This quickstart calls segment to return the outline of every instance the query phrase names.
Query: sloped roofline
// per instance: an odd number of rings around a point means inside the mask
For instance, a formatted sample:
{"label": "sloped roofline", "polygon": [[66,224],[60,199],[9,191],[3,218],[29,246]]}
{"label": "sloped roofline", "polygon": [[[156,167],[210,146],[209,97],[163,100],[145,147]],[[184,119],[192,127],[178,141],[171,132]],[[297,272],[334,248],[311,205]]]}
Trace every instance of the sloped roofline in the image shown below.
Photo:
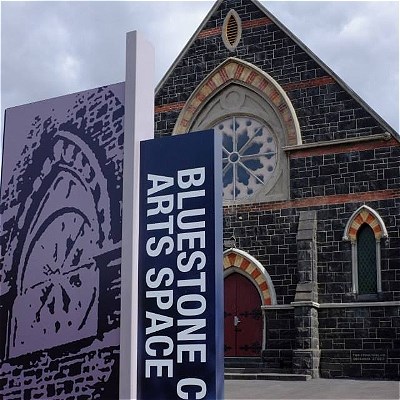
{"label": "sloped roofline", "polygon": [[155,96],[161,88],[169,77],[169,76],[176,67],[186,52],[194,42],[200,32],[202,31],[208,20],[214,12],[221,4],[224,0],[217,0],[213,6],[207,14],[197,29],[184,47],[170,67],[161,79],[156,87],[155,92]]}
{"label": "sloped roofline", "polygon": [[[328,66],[293,33],[270,12],[257,0],[249,0],[256,6],[275,24],[288,36],[307,54],[331,75],[342,89],[359,102],[361,106],[365,108],[379,123],[385,129],[395,138],[400,142],[400,134],[393,128],[352,89]],[[208,20],[224,0],[217,0],[190,39],[165,74],[158,84],[155,90],[155,95],[156,95],[183,57],[186,52],[193,43],[206,24]]]}

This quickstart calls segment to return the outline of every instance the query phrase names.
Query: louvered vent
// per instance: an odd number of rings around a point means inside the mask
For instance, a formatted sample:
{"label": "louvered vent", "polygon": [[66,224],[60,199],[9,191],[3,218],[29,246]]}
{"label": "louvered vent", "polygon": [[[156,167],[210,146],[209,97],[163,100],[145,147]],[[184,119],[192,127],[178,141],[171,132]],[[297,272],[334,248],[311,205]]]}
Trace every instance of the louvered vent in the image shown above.
{"label": "louvered vent", "polygon": [[223,24],[222,35],[223,41],[228,50],[233,51],[235,50],[241,38],[241,21],[239,16],[235,10],[230,10],[225,19]]}
{"label": "louvered vent", "polygon": [[238,25],[236,19],[231,15],[228,21],[227,26],[226,34],[228,41],[229,42],[231,46],[233,46],[236,40],[238,32]]}

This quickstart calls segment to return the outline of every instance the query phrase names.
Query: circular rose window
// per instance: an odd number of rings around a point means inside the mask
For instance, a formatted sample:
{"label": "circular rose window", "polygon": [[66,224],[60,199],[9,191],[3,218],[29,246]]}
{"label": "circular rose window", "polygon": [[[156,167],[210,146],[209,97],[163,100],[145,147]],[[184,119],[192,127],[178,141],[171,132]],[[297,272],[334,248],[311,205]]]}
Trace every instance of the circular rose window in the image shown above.
{"label": "circular rose window", "polygon": [[267,183],[274,173],[277,162],[277,148],[275,139],[273,134],[269,128],[256,120],[248,117],[231,117],[216,124],[214,127],[215,132],[219,132],[223,137],[223,194],[224,200],[236,200],[245,199],[250,197],[261,189]]}

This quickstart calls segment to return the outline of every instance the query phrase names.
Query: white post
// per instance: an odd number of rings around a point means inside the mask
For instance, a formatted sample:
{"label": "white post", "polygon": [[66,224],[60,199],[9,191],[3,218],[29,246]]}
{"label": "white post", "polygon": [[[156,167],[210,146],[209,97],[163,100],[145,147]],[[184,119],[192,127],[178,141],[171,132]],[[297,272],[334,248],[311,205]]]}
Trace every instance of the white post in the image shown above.
{"label": "white post", "polygon": [[122,246],[121,275],[121,301],[119,398],[125,400],[137,398],[137,383],[137,290],[139,223],[139,170],[140,164],[139,141],[154,138],[154,48],[137,31],[127,33],[126,41],[126,70],[125,93],[124,147],[123,184]]}

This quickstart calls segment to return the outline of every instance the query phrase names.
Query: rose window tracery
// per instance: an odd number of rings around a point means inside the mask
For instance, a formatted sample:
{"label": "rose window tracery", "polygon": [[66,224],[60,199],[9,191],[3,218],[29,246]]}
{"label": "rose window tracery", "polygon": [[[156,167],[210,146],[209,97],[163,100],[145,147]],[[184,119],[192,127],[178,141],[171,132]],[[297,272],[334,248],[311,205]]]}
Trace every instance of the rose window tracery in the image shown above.
{"label": "rose window tracery", "polygon": [[249,117],[241,117],[233,116],[217,123],[214,127],[215,132],[222,134],[223,138],[223,194],[224,200],[237,200],[249,198],[263,187],[273,175],[275,171],[277,162],[277,147],[275,138],[270,128],[256,120]]}

